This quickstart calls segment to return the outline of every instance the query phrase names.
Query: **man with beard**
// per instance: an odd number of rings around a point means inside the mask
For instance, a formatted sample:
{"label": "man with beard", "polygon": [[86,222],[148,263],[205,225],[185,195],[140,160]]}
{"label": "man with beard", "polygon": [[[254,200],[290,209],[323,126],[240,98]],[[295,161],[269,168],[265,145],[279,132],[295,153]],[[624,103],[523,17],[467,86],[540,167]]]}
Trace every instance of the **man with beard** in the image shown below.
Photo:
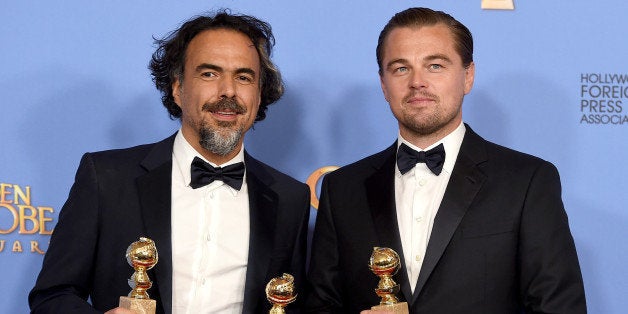
{"label": "man with beard", "polygon": [[366,267],[374,247],[389,247],[399,253],[401,266],[394,278],[400,287],[399,299],[408,303],[410,313],[586,313],[583,284],[575,248],[561,199],[560,182],[556,168],[547,161],[502,147],[483,139],[461,120],[463,96],[470,92],[474,81],[473,44],[471,33],[465,26],[447,14],[424,8],[411,8],[395,15],[381,32],[376,51],[382,90],[394,116],[398,120],[399,132],[396,143],[383,151],[328,174],[323,180],[319,207],[313,239],[306,310],[313,313],[357,313],[379,303],[375,291],[379,279]]}
{"label": "man with beard", "polygon": [[129,294],[128,278],[134,273],[124,257],[127,247],[142,236],[154,240],[159,256],[158,264],[147,273],[153,284],[148,294],[157,301],[157,313],[267,313],[270,307],[265,297],[264,287],[271,278],[287,273],[294,275],[297,292],[304,286],[307,225],[309,214],[309,188],[301,183],[251,157],[243,147],[244,136],[254,123],[264,119],[267,106],[277,101],[284,92],[280,74],[270,59],[274,39],[269,25],[253,17],[221,11],[212,16],[201,16],[190,20],[164,39],[157,41],[158,49],[153,55],[150,67],[155,84],[162,94],[162,101],[171,116],[181,120],[181,128],[176,134],[160,142],[126,149],[84,154],[68,199],[62,210],[40,273],[29,299],[32,313],[131,313],[118,307],[119,297]]}

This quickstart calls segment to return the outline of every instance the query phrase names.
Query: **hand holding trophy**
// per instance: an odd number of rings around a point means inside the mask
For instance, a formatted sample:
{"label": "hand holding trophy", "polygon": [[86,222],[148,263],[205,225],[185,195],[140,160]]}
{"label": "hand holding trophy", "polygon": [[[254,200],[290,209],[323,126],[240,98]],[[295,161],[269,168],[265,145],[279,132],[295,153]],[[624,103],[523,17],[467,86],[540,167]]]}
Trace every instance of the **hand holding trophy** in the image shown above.
{"label": "hand holding trophy", "polygon": [[138,241],[132,243],[128,248],[126,252],[126,257],[129,264],[133,267],[135,271],[128,282],[132,290],[127,297],[121,296],[119,303],[120,307],[132,310],[138,314],[154,314],[156,310],[156,301],[150,299],[147,291],[152,285],[146,271],[154,267],[158,260],[158,255],[154,241],[145,237],[141,237]]}
{"label": "hand holding trophy", "polygon": [[294,277],[289,274],[285,273],[280,277],[276,277],[270,280],[266,286],[265,290],[267,297],[268,301],[274,304],[268,314],[284,314],[285,312],[284,307],[291,303],[296,299],[294,281]]}
{"label": "hand holding trophy", "polygon": [[378,247],[374,247],[373,252],[369,260],[369,267],[373,273],[381,278],[375,291],[378,296],[381,297],[380,305],[374,306],[370,309],[374,310],[387,311],[400,314],[408,314],[409,312],[408,306],[406,302],[399,302],[395,294],[399,292],[399,285],[391,277],[396,274],[400,266],[400,259],[397,253],[393,250],[389,248]]}

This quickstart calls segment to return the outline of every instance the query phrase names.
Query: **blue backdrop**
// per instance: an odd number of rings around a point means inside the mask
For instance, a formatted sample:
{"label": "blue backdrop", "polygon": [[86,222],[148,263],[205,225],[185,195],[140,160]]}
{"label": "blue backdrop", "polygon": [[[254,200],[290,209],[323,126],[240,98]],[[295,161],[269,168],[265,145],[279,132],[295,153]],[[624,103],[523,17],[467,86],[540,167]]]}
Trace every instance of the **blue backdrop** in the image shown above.
{"label": "blue backdrop", "polygon": [[9,1],[0,5],[0,70],[0,141],[0,311],[8,313],[28,313],[27,294],[34,283],[57,216],[71,186],[79,158],[84,152],[129,146],[162,139],[176,131],[179,122],[169,120],[146,68],[154,48],[152,37],[162,37],[190,16],[226,6],[237,12],[255,15],[271,23],[277,39],[274,59],[285,77],[287,92],[279,103],[269,108],[268,117],[246,136],[249,152],[304,182],[313,171],[328,165],[344,165],[392,144],[398,130],[380,90],[374,51],[379,31],[393,14],[410,6],[427,6],[448,12],[470,27],[475,39],[476,80],[473,91],[465,99],[463,119],[488,140],[542,157],[557,164],[563,183],[563,196],[581,262],[590,313],[625,313],[628,306],[628,253],[624,242],[628,234],[627,189],[628,131],[628,42],[626,38],[628,3],[624,0],[589,1],[577,0],[537,1],[515,0],[515,11],[481,10],[480,1],[430,0],[418,1],[338,0],[298,1],[276,0],[261,1],[45,1]]}

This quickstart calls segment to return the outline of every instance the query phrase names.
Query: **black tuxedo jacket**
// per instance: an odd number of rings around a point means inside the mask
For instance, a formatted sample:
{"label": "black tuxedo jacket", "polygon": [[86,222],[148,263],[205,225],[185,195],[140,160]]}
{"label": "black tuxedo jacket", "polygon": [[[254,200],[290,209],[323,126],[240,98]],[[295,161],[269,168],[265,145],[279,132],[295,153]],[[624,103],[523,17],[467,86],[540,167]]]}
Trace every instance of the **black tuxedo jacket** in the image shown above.
{"label": "black tuxedo jacket", "polygon": [[[157,313],[171,313],[172,297],[171,216],[171,176],[174,135],[160,142],[127,149],[85,154],[82,159],[70,195],[61,212],[35,286],[28,297],[33,313],[95,313],[105,311],[118,306],[118,298],[131,292],[126,280],[134,273],[124,257],[127,247],[142,236],[154,239],[159,255],[159,263],[147,273],[154,284],[148,292],[151,298],[157,300]],[[281,173],[245,154],[246,176],[249,191],[250,213],[250,239],[244,298],[244,313],[267,313],[269,308],[264,289],[269,280],[286,272],[294,275],[297,289],[305,286],[305,267],[309,208],[309,190],[307,186]],[[89,296],[93,307],[85,301]]]}
{"label": "black tuxedo jacket", "polygon": [[583,285],[575,248],[561,199],[560,181],[556,168],[546,161],[487,142],[468,127],[443,199],[436,216],[421,271],[413,294],[407,276],[395,210],[394,179],[397,145],[326,175],[322,184],[320,205],[314,232],[310,269],[308,276],[311,285],[306,302],[306,311],[316,313],[357,313],[380,302],[374,292],[378,279],[367,266],[374,246],[390,247],[400,254],[402,267],[394,278],[401,288],[399,298],[409,304],[411,313],[476,313],[480,314],[531,313],[586,313]]}

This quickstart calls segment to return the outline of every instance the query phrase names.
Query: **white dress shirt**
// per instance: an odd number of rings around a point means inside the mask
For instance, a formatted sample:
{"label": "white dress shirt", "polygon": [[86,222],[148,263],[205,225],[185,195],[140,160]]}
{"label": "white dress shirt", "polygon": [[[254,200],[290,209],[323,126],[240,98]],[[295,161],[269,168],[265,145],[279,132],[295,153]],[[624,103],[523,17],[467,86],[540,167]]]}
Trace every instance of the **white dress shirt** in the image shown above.
{"label": "white dress shirt", "polygon": [[432,230],[434,219],[443,198],[449,180],[465,133],[465,127],[462,122],[454,131],[436,143],[424,149],[417,147],[398,135],[398,146],[404,143],[413,149],[419,151],[428,150],[442,143],[445,150],[445,159],[442,171],[438,176],[432,173],[425,163],[418,163],[413,169],[402,175],[397,167],[395,167],[395,196],[397,217],[407,273],[412,291],[414,291]]}
{"label": "white dress shirt", "polygon": [[[172,251],[173,273],[172,310],[173,314],[220,313],[241,313],[243,308],[244,290],[248,256],[249,232],[249,213],[248,188],[245,179],[239,192],[220,181],[215,181],[206,186],[194,189],[189,186],[191,175],[191,164],[194,157],[204,158],[190,145],[179,130],[174,142],[172,176]],[[237,163],[244,160],[243,148],[236,157],[221,166]]]}

